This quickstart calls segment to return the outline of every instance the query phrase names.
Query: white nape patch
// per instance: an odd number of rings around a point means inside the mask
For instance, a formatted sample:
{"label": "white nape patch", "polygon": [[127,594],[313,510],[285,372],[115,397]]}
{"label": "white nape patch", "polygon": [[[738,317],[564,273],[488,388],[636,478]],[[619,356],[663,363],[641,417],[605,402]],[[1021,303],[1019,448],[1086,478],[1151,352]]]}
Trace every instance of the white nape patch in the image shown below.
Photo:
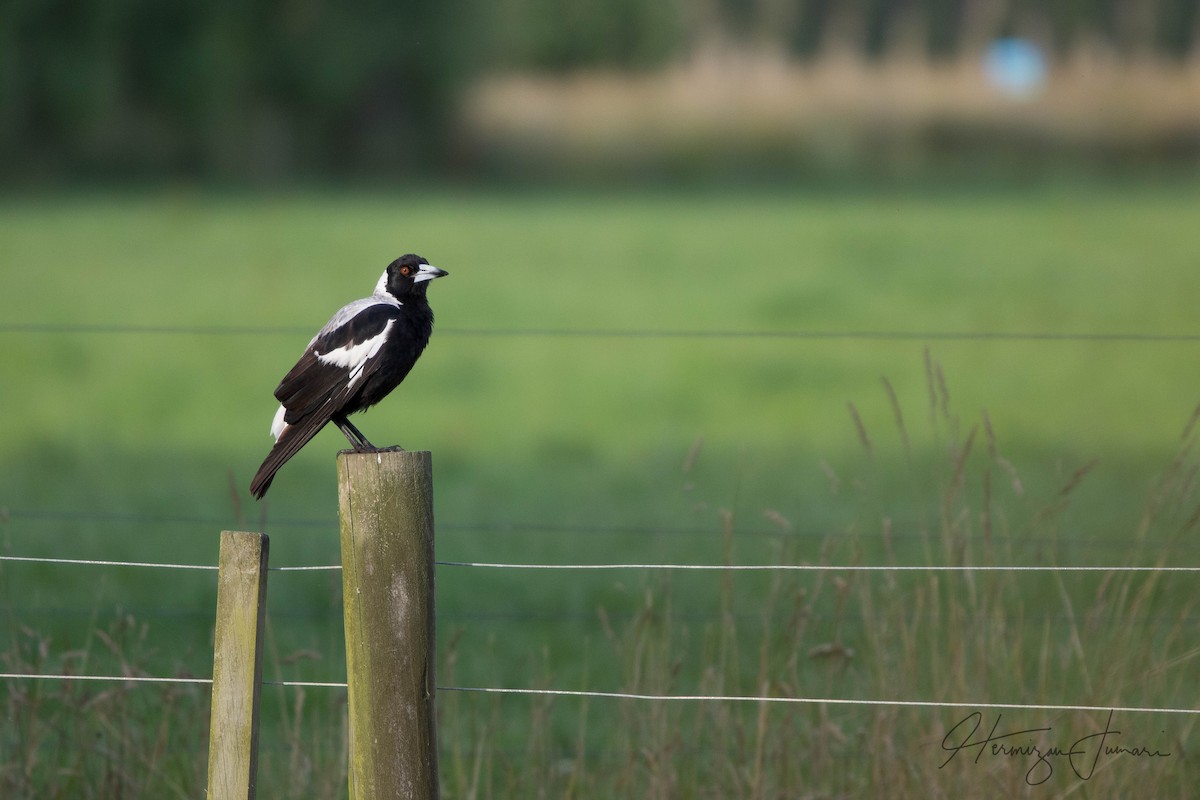
{"label": "white nape patch", "polygon": [[387,285],[388,273],[386,269],[385,269],[377,283],[374,290],[374,295],[383,295],[387,294]]}
{"label": "white nape patch", "polygon": [[378,334],[360,343],[332,350],[327,353],[317,353],[316,357],[321,363],[333,366],[348,368],[350,372],[348,386],[352,387],[361,376],[364,367],[368,360],[375,356],[386,341],[394,320],[388,320],[383,330]]}
{"label": "white nape patch", "polygon": [[271,427],[271,433],[277,442],[286,428],[287,424],[284,419],[286,409],[281,405],[275,415]]}

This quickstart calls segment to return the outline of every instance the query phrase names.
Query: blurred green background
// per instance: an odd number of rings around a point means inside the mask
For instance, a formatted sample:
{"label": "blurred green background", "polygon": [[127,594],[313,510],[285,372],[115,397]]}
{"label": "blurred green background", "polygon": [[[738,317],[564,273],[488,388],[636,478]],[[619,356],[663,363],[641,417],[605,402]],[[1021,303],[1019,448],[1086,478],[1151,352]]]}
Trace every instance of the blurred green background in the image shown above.
{"label": "blurred green background", "polygon": [[1193,164],[1200,146],[1194,54],[1200,5],[1193,0],[1037,4],[1015,0],[856,0],[836,4],[827,0],[712,0],[668,3],[521,0],[338,4],[315,1],[155,3],[144,0],[6,0],[0,34],[0,176],[30,182],[204,180],[248,185],[337,180],[383,184],[417,175],[433,180],[493,177],[673,182],[681,180],[912,175],[935,170],[984,175],[1070,164],[1108,169]]}
{"label": "blurred green background", "polygon": [[[1145,552],[1146,519],[1200,397],[1194,300],[1200,287],[1200,68],[1195,56],[1200,3],[849,2],[456,2],[398,4],[7,1],[0,20],[0,546],[7,555],[213,564],[221,528],[268,530],[276,566],[337,563],[335,431],[323,433],[280,472],[266,503],[253,504],[244,488],[268,448],[273,386],[336,307],[366,293],[390,258],[414,250],[452,274],[430,289],[438,323],[428,352],[398,393],[357,421],[371,440],[434,452],[438,558],[451,561],[556,562],[929,561],[928,534],[947,523],[946,475],[968,468],[961,513],[969,544],[995,533],[1016,563],[1195,563],[1191,483],[1171,498],[1181,521]],[[441,570],[438,575],[439,635],[459,685],[619,689],[622,656],[605,648],[605,625],[637,618],[658,576]],[[0,587],[16,666],[23,636],[45,636],[44,669],[209,675],[215,581],[210,574],[0,563]],[[275,676],[341,680],[340,584],[335,574],[273,574],[270,595]],[[673,583],[675,612],[698,627],[722,613],[714,575]],[[148,626],[135,655],[96,645],[96,631],[120,611]],[[693,690],[709,665],[697,642],[680,652],[679,692]],[[519,751],[530,711],[514,702],[493,742]],[[749,608],[767,594],[767,582],[743,575],[737,589]],[[445,749],[470,739],[469,724],[447,719]],[[590,712],[599,731],[619,725],[597,705]],[[268,720],[266,749],[289,737]],[[569,745],[570,718],[551,728]]]}

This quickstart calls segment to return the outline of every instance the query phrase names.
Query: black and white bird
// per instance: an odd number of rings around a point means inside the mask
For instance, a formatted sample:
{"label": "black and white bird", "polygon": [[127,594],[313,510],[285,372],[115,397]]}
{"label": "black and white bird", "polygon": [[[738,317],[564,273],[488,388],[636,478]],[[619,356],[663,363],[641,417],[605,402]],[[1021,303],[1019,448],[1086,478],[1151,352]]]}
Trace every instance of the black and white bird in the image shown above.
{"label": "black and white bird", "polygon": [[432,331],[434,316],[425,296],[429,281],[449,274],[414,254],[407,254],[388,265],[371,296],[351,302],[339,310],[309,343],[303,355],[275,389],[274,396],[281,404],[270,428],[276,442],[250,483],[251,494],[261,500],[278,470],[328,423],[333,421],[357,451],[375,451],[374,447],[346,417],[376,404],[404,380],[425,348]]}

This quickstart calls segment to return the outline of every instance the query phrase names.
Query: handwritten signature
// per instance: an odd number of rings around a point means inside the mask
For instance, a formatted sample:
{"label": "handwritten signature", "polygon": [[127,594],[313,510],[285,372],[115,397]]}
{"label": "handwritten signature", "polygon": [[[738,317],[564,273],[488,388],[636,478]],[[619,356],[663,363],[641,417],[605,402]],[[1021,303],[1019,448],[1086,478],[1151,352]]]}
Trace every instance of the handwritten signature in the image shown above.
{"label": "handwritten signature", "polygon": [[[1065,749],[1057,745],[1044,746],[1035,741],[1033,734],[1050,734],[1052,727],[1044,727],[997,733],[1003,715],[997,715],[993,724],[985,737],[976,739],[983,722],[983,713],[973,712],[957,723],[947,732],[942,741],[942,749],[949,754],[939,768],[944,768],[963,751],[978,748],[973,762],[978,763],[985,753],[995,756],[1018,757],[1029,757],[1034,760],[1025,775],[1025,782],[1031,786],[1043,784],[1054,775],[1054,759],[1065,759],[1070,768],[1079,779],[1085,781],[1092,777],[1103,757],[1126,756],[1141,758],[1169,758],[1172,753],[1153,750],[1143,746],[1127,747],[1110,742],[1121,735],[1121,731],[1112,729],[1113,712],[1111,710],[1103,730],[1081,736]],[[1017,743],[1014,738],[1029,736],[1027,743]]]}

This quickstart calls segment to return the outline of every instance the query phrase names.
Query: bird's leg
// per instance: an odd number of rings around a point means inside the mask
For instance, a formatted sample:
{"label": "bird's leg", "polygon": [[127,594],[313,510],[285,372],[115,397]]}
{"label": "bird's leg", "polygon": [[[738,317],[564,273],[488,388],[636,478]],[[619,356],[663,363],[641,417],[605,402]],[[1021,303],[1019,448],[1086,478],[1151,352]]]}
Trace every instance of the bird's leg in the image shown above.
{"label": "bird's leg", "polygon": [[371,444],[361,432],[344,416],[339,416],[332,420],[347,438],[355,451],[375,451],[379,449]]}

